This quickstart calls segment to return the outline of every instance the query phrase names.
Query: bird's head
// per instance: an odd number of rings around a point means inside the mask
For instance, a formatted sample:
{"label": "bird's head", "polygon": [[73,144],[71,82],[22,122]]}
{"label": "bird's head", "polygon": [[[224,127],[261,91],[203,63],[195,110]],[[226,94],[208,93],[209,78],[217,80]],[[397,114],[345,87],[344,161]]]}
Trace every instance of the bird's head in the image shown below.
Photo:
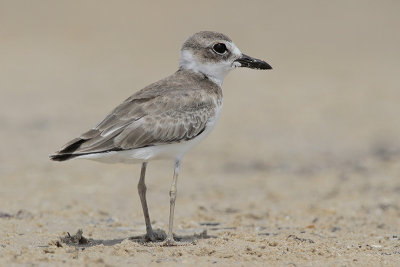
{"label": "bird's head", "polygon": [[255,69],[273,69],[270,65],[264,61],[243,54],[232,41],[230,38],[223,34],[210,31],[203,31],[194,34],[185,41],[181,49],[180,68],[202,73],[215,82],[220,85],[222,85],[223,80],[227,73],[231,70],[238,67],[245,67]]}

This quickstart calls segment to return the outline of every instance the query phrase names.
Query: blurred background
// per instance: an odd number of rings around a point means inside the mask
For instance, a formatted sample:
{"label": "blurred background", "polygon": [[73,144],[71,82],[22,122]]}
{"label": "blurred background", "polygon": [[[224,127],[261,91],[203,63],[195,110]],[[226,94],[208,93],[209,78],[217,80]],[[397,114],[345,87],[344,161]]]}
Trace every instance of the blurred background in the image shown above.
{"label": "blurred background", "polygon": [[173,1],[153,3],[142,1],[0,1],[0,84],[1,92],[0,113],[2,148],[0,152],[1,171],[25,161],[47,163],[47,156],[67,141],[93,126],[105,116],[111,109],[137,90],[172,73],[177,69],[180,45],[190,35],[201,30],[215,30],[229,35],[244,53],[266,60],[274,67],[273,71],[236,70],[227,77],[224,83],[224,109],[218,126],[210,137],[195,150],[195,154],[206,153],[211,157],[227,157],[234,161],[255,160],[265,162],[277,157],[320,160],[322,155],[331,159],[349,159],[377,149],[398,150],[400,137],[399,106],[400,37],[398,12],[400,5],[397,1],[250,1],[201,1],[197,3],[185,1]]}
{"label": "blurred background", "polygon": [[[189,35],[202,30],[214,30],[228,35],[245,54],[265,60],[273,67],[273,71],[235,70],[223,81],[224,109],[214,133],[185,156],[179,184],[176,213],[176,229],[194,229],[203,221],[217,221],[229,227],[256,225],[261,229],[287,229],[280,244],[287,244],[287,236],[300,227],[311,225],[328,237],[335,228],[335,235],[372,244],[365,238],[398,234],[400,222],[400,119],[400,1],[339,0],[335,1],[120,1],[12,1],[0,0],[0,193],[1,212],[15,214],[21,209],[27,211],[32,220],[0,220],[1,226],[14,234],[0,235],[17,245],[44,243],[66,231],[75,232],[79,227],[99,238],[127,237],[134,232],[145,233],[142,211],[136,189],[140,165],[109,165],[88,161],[51,162],[47,157],[70,140],[94,126],[117,105],[136,91],[177,71],[180,46]],[[148,169],[147,180],[150,213],[157,226],[166,230],[168,211],[168,192],[173,170],[171,162],[151,162]],[[334,255],[346,255],[350,249],[325,238],[327,248],[335,246],[342,252]]]}
{"label": "blurred background", "polygon": [[[228,75],[223,85],[224,108],[217,127],[211,135],[184,158],[188,176],[202,177],[202,173],[212,173],[219,178],[208,178],[222,185],[233,181],[228,173],[236,173],[239,177],[256,173],[265,179],[274,171],[302,173],[327,168],[361,167],[371,156],[385,159],[398,155],[400,147],[400,81],[400,31],[399,2],[395,1],[201,1],[197,2],[179,1],[152,2],[140,1],[0,1],[0,120],[1,126],[0,174],[3,181],[11,183],[3,194],[15,194],[16,183],[32,184],[31,190],[36,192],[38,184],[50,182],[48,191],[57,186],[56,181],[68,185],[84,176],[89,188],[100,172],[107,177],[123,176],[134,185],[140,166],[108,165],[85,161],[58,163],[50,162],[47,157],[68,141],[97,124],[113,108],[136,91],[176,71],[181,44],[189,35],[202,30],[212,30],[227,34],[245,54],[266,60],[274,67],[273,71],[236,70]],[[170,183],[170,163],[161,163],[160,173],[155,173],[154,184]],[[195,178],[195,187],[201,185],[202,178]],[[20,197],[26,196],[25,191],[20,191]]]}

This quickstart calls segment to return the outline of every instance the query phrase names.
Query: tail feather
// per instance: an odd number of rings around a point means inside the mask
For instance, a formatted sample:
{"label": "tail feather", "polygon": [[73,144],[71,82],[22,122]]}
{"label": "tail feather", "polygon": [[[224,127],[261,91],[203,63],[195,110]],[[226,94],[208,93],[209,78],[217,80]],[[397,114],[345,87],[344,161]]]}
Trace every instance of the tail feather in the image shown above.
{"label": "tail feather", "polygon": [[50,159],[56,161],[65,161],[76,157],[82,155],[80,154],[74,154],[75,151],[87,140],[79,138],[73,140],[66,145],[59,151],[52,155],[50,155]]}
{"label": "tail feather", "polygon": [[80,155],[78,154],[54,154],[49,156],[51,160],[56,161],[64,161],[75,158],[76,157]]}

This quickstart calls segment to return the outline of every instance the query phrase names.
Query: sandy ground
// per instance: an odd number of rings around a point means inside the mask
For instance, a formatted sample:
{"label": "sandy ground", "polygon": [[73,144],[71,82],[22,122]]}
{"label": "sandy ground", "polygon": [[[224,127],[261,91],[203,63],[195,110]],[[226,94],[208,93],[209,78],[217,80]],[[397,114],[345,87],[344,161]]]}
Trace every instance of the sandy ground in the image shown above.
{"label": "sandy ground", "polygon": [[[209,266],[400,266],[400,85],[398,75],[400,68],[399,3],[392,1],[279,2],[205,1],[199,6],[185,2],[170,2],[153,6],[144,2],[0,1],[0,8],[0,137],[2,141],[0,156],[0,266],[24,265],[37,266],[109,266],[144,265],[175,266],[179,264]],[[269,72],[237,70],[224,81],[224,110],[217,127],[208,138],[185,157],[179,179],[174,231],[184,245],[176,247],[163,247],[158,243],[142,243],[140,237],[146,232],[137,187],[140,165],[107,165],[88,161],[50,162],[47,157],[67,141],[93,126],[116,105],[136,90],[176,70],[179,46],[188,35],[202,29],[211,29],[227,33],[246,54],[264,59],[275,68]],[[154,228],[167,230],[169,206],[168,194],[174,163],[161,161],[149,163],[147,176],[148,200]],[[81,228],[84,238],[71,239]]]}

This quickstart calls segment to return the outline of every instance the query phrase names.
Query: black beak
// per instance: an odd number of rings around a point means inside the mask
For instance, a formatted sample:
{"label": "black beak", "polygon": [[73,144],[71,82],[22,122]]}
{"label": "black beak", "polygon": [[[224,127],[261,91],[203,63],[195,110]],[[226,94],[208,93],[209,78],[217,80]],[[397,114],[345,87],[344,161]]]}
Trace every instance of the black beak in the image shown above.
{"label": "black beak", "polygon": [[251,57],[244,54],[242,54],[242,56],[238,59],[234,61],[239,63],[241,64],[237,66],[239,67],[245,67],[255,69],[272,69],[272,67],[267,63],[265,61],[254,58]]}

